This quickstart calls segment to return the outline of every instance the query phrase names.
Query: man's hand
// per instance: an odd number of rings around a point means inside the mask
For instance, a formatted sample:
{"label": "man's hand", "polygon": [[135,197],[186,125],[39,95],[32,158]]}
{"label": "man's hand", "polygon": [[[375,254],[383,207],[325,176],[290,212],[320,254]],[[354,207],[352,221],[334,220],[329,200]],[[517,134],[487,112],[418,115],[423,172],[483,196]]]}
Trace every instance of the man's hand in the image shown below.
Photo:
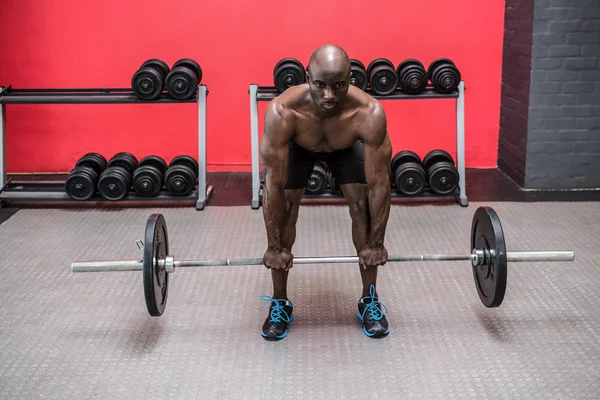
{"label": "man's hand", "polygon": [[367,244],[359,253],[359,261],[361,268],[365,269],[383,265],[387,262],[388,257],[388,253],[386,249],[383,245],[371,245]]}
{"label": "man's hand", "polygon": [[292,253],[286,249],[279,249],[275,250],[271,249],[267,249],[263,257],[263,262],[265,266],[270,269],[283,270],[288,270],[292,267],[292,263],[293,257]]}

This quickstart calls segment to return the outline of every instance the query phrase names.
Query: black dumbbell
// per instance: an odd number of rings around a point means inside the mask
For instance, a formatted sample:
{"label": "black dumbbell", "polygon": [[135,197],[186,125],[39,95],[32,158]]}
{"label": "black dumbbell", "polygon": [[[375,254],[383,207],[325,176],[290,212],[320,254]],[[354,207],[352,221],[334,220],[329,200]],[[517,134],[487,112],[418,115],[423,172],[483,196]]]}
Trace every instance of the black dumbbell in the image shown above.
{"label": "black dumbbell", "polygon": [[329,188],[332,194],[334,194],[339,196],[343,196],[343,193],[338,183],[332,173],[330,173],[329,176]]}
{"label": "black dumbbell", "polygon": [[398,84],[401,89],[408,94],[418,94],[424,91],[427,85],[428,81],[427,71],[421,62],[415,59],[406,59],[398,65],[396,69],[398,80]]}
{"label": "black dumbbell", "polygon": [[459,175],[454,163],[452,156],[447,152],[441,149],[437,149],[429,152],[423,159],[423,166],[426,172],[428,185],[431,191],[439,195],[447,195],[452,193],[458,188]]}
{"label": "black dumbbell", "polygon": [[452,91],[456,90],[461,80],[461,76],[460,72],[454,63],[454,62],[447,58],[440,58],[433,61],[428,68],[428,77],[432,84],[435,91],[445,94],[451,93]]}
{"label": "black dumbbell", "polygon": [[69,173],[65,182],[65,191],[72,199],[81,201],[88,200],[95,195],[99,176],[106,167],[107,163],[106,159],[99,153],[90,152],[81,157],[76,163],[75,167]]}
{"label": "black dumbbell", "polygon": [[201,81],[203,73],[201,67],[195,60],[188,58],[184,58],[175,62],[172,67],[166,78],[165,83],[166,88],[170,96],[178,100],[185,100],[193,97],[197,87]]}
{"label": "black dumbbell", "polygon": [[124,168],[128,171],[130,175],[134,175],[133,174],[138,165],[138,159],[130,153],[126,152],[119,152],[114,155],[107,163],[107,167],[115,167],[115,166]]}
{"label": "black dumbbell", "polygon": [[284,58],[276,64],[273,71],[274,77],[274,84],[277,90],[282,93],[290,87],[293,86],[305,83],[306,78],[305,73],[305,69],[302,63],[298,60],[294,58]]}
{"label": "black dumbbell", "polygon": [[135,95],[140,99],[149,101],[154,100],[160,96],[164,88],[165,82],[165,78],[169,72],[169,67],[165,62],[159,59],[147,59],[134,74],[132,77],[132,88]]}
{"label": "black dumbbell", "polygon": [[363,90],[367,89],[368,83],[368,79],[365,67],[363,63],[355,59],[351,59],[350,62],[351,64],[350,83],[351,84]]}
{"label": "black dumbbell", "polygon": [[408,196],[415,195],[422,192],[424,190],[426,182],[426,176],[425,171],[422,166],[420,157],[412,151],[408,150],[404,150],[397,153],[392,159],[391,166],[395,187],[397,192]]}
{"label": "black dumbbell", "polygon": [[323,161],[317,160],[314,167],[305,189],[305,193],[311,195],[319,195],[324,193],[327,187],[329,179],[329,173],[327,165]]}
{"label": "black dumbbell", "polygon": [[374,93],[381,95],[388,95],[392,93],[396,90],[398,82],[398,77],[393,65],[392,62],[384,58],[380,58],[372,61],[367,68],[367,75],[369,80],[369,84]]}
{"label": "black dumbbell", "polygon": [[164,175],[167,169],[167,163],[160,157],[155,155],[151,155],[140,160],[138,166],[133,174],[133,187],[137,194],[146,197],[152,197],[158,195],[164,184]]}
{"label": "black dumbbell", "polygon": [[115,201],[121,200],[128,196],[132,181],[132,177],[127,169],[119,166],[108,166],[102,173],[99,179],[97,188],[100,195],[108,200]]}
{"label": "black dumbbell", "polygon": [[196,185],[197,178],[198,164],[191,156],[181,155],[172,159],[165,174],[165,187],[173,196],[186,196],[193,190]]}

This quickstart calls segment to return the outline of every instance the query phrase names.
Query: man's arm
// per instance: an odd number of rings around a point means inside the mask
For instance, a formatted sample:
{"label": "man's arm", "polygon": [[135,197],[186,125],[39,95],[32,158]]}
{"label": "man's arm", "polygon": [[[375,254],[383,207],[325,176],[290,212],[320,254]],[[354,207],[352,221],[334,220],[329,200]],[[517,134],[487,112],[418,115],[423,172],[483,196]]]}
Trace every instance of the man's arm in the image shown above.
{"label": "man's arm", "polygon": [[265,182],[263,190],[262,204],[268,242],[268,249],[275,250],[281,249],[282,236],[285,206],[285,198],[284,189],[288,174],[288,141],[291,137],[293,130],[292,123],[284,115],[286,111],[283,107],[275,102],[270,102],[265,114],[264,131],[261,141],[260,148],[263,174]]}
{"label": "man's arm", "polygon": [[381,105],[378,102],[374,109],[367,118],[366,129],[363,135],[364,145],[365,171],[368,188],[368,201],[370,217],[370,232],[368,246],[379,246],[383,245],[386,227],[390,210],[390,168],[392,150],[391,143],[387,131],[387,124],[385,112]]}

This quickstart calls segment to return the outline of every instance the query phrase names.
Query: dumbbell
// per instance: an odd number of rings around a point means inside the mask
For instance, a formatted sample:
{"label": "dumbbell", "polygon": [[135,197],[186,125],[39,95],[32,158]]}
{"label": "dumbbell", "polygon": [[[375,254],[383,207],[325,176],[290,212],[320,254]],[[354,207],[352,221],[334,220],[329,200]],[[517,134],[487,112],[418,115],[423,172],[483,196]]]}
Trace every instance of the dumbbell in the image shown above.
{"label": "dumbbell", "polygon": [[175,62],[172,67],[165,80],[165,86],[170,96],[178,100],[185,100],[191,98],[194,94],[199,83],[201,82],[203,74],[200,65],[195,60],[188,58],[184,58]]}
{"label": "dumbbell", "polygon": [[427,85],[428,81],[427,71],[421,62],[415,59],[406,59],[397,66],[396,71],[398,78],[398,84],[401,89],[408,94],[418,94],[424,91]]}
{"label": "dumbbell", "polygon": [[140,160],[138,165],[133,174],[133,187],[136,193],[145,197],[152,197],[158,195],[164,184],[164,175],[167,169],[167,163],[161,157],[154,155],[150,155]]}
{"label": "dumbbell", "polygon": [[396,90],[398,82],[398,77],[393,65],[392,62],[384,58],[379,58],[372,61],[367,68],[367,74],[370,86],[374,93],[381,95],[388,95],[392,93]]}
{"label": "dumbbell", "polygon": [[80,201],[90,200],[95,194],[99,176],[106,167],[107,161],[101,154],[90,152],[81,157],[76,163],[75,167],[69,172],[65,182],[65,191],[72,199]]}
{"label": "dumbbell", "polygon": [[424,190],[426,182],[426,176],[425,171],[421,164],[421,159],[415,152],[408,150],[402,150],[395,154],[391,162],[391,168],[393,177],[393,181],[397,192],[408,196],[415,195],[422,192]]}
{"label": "dumbbell", "polygon": [[329,173],[327,165],[323,161],[317,160],[314,167],[305,189],[305,193],[311,195],[319,195],[324,193],[327,187],[329,180]]}
{"label": "dumbbell", "polygon": [[147,59],[134,74],[132,77],[132,88],[135,95],[140,99],[149,101],[157,99],[163,91],[165,84],[165,78],[169,72],[169,67],[165,62],[159,59]]}
{"label": "dumbbell", "polygon": [[447,152],[440,149],[429,151],[423,160],[423,167],[426,172],[428,185],[431,191],[439,195],[447,195],[452,193],[458,188],[459,175],[454,163],[452,156]]}
{"label": "dumbbell", "polygon": [[131,153],[125,152],[119,152],[108,161],[106,169],[102,173],[98,181],[98,191],[101,196],[108,200],[114,201],[118,201],[127,197],[132,184],[132,176],[138,165],[138,160]]}
{"label": "dumbbell", "polygon": [[274,77],[274,84],[278,92],[282,93],[290,87],[293,86],[305,83],[306,78],[305,73],[305,69],[302,63],[298,60],[294,58],[284,58],[276,64],[273,71]]}
{"label": "dumbbell", "polygon": [[192,157],[185,155],[181,155],[172,159],[165,174],[164,180],[166,189],[174,196],[186,196],[193,190],[196,184],[198,167],[198,163]]}
{"label": "dumbbell", "polygon": [[461,80],[461,76],[460,72],[454,63],[454,62],[447,58],[438,58],[431,63],[428,68],[428,77],[432,84],[435,91],[445,94],[451,93],[452,91],[456,90]]}
{"label": "dumbbell", "polygon": [[351,65],[350,84],[355,86],[363,90],[367,89],[368,84],[368,80],[366,70],[364,64],[358,60],[354,59],[350,60]]}
{"label": "dumbbell", "polygon": [[338,195],[342,197],[343,193],[340,187],[332,173],[330,173],[329,176],[329,188],[332,194]]}

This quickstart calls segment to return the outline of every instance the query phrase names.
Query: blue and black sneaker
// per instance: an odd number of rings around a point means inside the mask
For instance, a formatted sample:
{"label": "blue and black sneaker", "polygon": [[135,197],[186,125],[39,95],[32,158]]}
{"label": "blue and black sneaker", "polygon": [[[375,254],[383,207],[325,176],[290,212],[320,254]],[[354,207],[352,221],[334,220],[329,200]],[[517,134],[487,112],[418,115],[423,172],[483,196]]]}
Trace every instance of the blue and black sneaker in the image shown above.
{"label": "blue and black sneaker", "polygon": [[380,338],[386,336],[390,330],[385,316],[382,311],[381,306],[387,311],[386,306],[382,303],[379,302],[377,297],[375,297],[375,289],[373,285],[370,286],[370,295],[361,298],[358,303],[358,310],[357,315],[363,324],[363,331],[368,337],[375,338]]}
{"label": "blue and black sneaker", "polygon": [[265,339],[274,341],[282,339],[287,335],[288,331],[287,325],[293,321],[293,306],[290,300],[284,299],[275,299],[269,296],[261,296],[260,299],[264,301],[261,310],[269,303],[271,303],[269,315],[266,319],[261,330],[261,334]]}

